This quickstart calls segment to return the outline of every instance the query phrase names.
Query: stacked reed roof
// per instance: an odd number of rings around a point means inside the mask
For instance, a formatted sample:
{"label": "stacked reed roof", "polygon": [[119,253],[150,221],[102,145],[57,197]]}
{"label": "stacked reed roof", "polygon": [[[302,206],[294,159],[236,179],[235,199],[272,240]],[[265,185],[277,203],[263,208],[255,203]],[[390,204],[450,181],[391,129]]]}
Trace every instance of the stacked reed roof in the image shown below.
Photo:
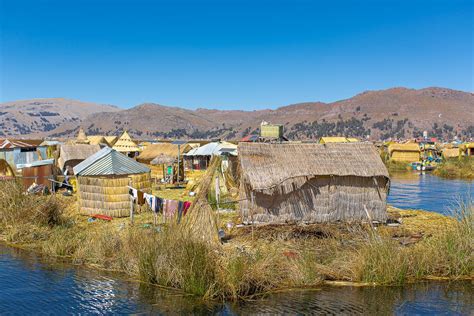
{"label": "stacked reed roof", "polygon": [[292,144],[239,143],[239,150],[241,177],[241,214],[244,221],[251,222],[288,222],[297,221],[310,222],[368,220],[364,207],[367,209],[372,219],[383,221],[386,217],[386,196],[389,180],[388,172],[377,151],[373,145],[365,143]]}
{"label": "stacked reed roof", "polygon": [[84,160],[90,156],[94,154],[100,150],[100,145],[78,144],[72,144],[68,145],[61,145],[59,152],[58,165],[63,171],[65,164],[72,161],[74,162],[73,166],[74,165]]}
{"label": "stacked reed roof", "polygon": [[102,214],[117,217],[124,217],[129,215],[130,209],[130,199],[128,186],[151,194],[150,169],[130,158],[108,147],[106,147],[101,150],[78,165],[74,169],[76,175],[78,180],[78,188],[80,212],[85,215],[98,214]]}
{"label": "stacked reed roof", "polygon": [[391,161],[406,162],[414,162],[420,160],[420,156],[421,150],[419,144],[415,143],[404,143],[406,144],[393,143],[388,146],[388,150],[389,156]]}
{"label": "stacked reed roof", "polygon": [[119,152],[140,152],[141,148],[133,141],[127,131],[124,131],[123,133],[117,140],[114,144],[112,148]]}

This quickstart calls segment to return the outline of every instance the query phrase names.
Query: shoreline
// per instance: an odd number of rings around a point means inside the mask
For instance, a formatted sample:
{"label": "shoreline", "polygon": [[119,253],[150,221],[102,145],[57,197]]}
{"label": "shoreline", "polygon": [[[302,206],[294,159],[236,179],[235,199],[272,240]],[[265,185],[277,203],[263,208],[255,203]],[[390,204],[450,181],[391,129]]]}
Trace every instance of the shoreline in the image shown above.
{"label": "shoreline", "polygon": [[[375,233],[366,225],[354,225],[322,224],[273,227],[269,226],[251,227],[252,234],[245,233],[245,229],[228,231],[231,240],[220,246],[206,245],[199,241],[189,241],[190,236],[177,227],[171,227],[160,234],[141,226],[149,222],[151,214],[143,213],[136,216],[135,227],[127,226],[127,219],[114,219],[112,223],[86,223],[85,218],[67,212],[63,215],[75,224],[49,228],[34,225],[33,236],[38,235],[44,238],[22,241],[22,232],[15,232],[18,227],[3,227],[0,241],[7,246],[33,252],[43,257],[63,260],[72,265],[121,274],[133,280],[157,286],[161,288],[208,299],[243,300],[275,291],[294,289],[317,289],[324,285],[335,286],[376,286],[399,285],[434,280],[474,280],[472,266],[467,266],[458,272],[444,271],[434,274],[428,269],[419,275],[392,275],[392,256],[398,257],[394,261],[406,266],[409,260],[420,260],[421,266],[430,264],[431,259],[426,259],[423,248],[430,246],[431,241],[439,239],[440,226],[446,231],[457,225],[454,218],[428,211],[399,209],[389,206],[389,216],[403,219],[400,227],[379,226]],[[188,277],[175,275],[165,267],[156,265],[155,261],[163,259],[151,247],[156,243],[160,244],[160,252],[169,252],[165,262],[172,264],[182,260],[202,260]],[[339,268],[347,256],[358,256],[351,266]],[[369,264],[371,259],[389,266],[388,270],[371,271],[380,267]],[[137,239],[147,246],[136,246],[140,250],[131,249]],[[79,240],[69,237],[81,233]],[[165,279],[159,279],[161,273],[164,268]],[[306,248],[318,250],[312,254]],[[123,222],[126,228],[118,229]],[[120,247],[114,250],[114,242]],[[219,282],[218,288],[211,282]],[[419,230],[424,231],[419,238]],[[293,273],[296,277],[287,277]]]}

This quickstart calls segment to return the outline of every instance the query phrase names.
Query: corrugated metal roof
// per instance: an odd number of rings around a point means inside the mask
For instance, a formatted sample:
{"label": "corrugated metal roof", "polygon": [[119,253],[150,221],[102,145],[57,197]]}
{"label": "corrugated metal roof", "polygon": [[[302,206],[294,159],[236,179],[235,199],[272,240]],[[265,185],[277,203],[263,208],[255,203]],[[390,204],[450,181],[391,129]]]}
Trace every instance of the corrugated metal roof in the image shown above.
{"label": "corrugated metal roof", "polygon": [[41,166],[46,165],[50,165],[54,164],[54,159],[47,159],[45,160],[40,160],[29,163],[19,164],[16,165],[17,168],[20,169],[24,168]]}
{"label": "corrugated metal roof", "polygon": [[124,155],[109,147],[105,147],[82,162],[74,167],[74,172],[76,175],[85,176],[114,175],[121,175],[147,173],[151,170],[144,165]]}
{"label": "corrugated metal roof", "polygon": [[205,156],[220,155],[224,150],[227,152],[235,151],[237,150],[237,146],[233,144],[226,142],[218,143],[220,142],[213,142],[191,150],[186,154],[184,155],[189,156]]}

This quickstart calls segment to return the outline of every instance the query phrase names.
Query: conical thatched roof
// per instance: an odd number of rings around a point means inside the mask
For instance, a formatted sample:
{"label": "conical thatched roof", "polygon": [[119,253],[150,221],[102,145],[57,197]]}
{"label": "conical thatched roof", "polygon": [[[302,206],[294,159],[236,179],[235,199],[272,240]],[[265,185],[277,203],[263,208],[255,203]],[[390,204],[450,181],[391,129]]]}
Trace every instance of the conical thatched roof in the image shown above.
{"label": "conical thatched roof", "polygon": [[100,135],[93,135],[91,136],[87,136],[88,140],[89,140],[91,145],[105,145],[110,147],[110,145],[107,141],[104,136]]}
{"label": "conical thatched roof", "polygon": [[283,191],[290,192],[312,178],[319,176],[342,176],[375,177],[381,176],[388,178],[389,174],[376,149],[371,143],[330,143],[326,144],[304,143],[273,144],[263,143],[240,143],[238,147],[243,179],[255,190],[259,191],[270,190],[277,187],[284,187]]}
{"label": "conical thatched roof", "polygon": [[139,146],[133,141],[127,131],[124,131],[123,133],[115,143],[112,148],[117,151],[120,152],[140,152],[141,150]]}
{"label": "conical thatched roof", "polygon": [[13,170],[9,164],[3,159],[0,159],[0,177],[7,177],[7,178],[11,177],[15,177],[15,174]]}
{"label": "conical thatched roof", "polygon": [[89,144],[90,141],[88,140],[87,136],[82,127],[79,130],[78,135],[76,139],[76,143],[79,144]]}

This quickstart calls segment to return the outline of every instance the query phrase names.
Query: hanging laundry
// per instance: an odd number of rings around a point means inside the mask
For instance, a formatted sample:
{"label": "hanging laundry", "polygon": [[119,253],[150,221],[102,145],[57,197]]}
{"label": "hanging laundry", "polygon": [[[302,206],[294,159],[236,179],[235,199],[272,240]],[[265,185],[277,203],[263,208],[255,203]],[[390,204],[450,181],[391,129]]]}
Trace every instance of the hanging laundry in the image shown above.
{"label": "hanging laundry", "polygon": [[184,206],[184,202],[180,201],[178,201],[178,218],[177,220],[179,224],[181,220],[182,215],[183,217]]}
{"label": "hanging laundry", "polygon": [[189,210],[190,206],[191,206],[191,202],[187,201],[184,202],[183,211],[183,215],[186,215],[188,210]]}
{"label": "hanging laundry", "polygon": [[163,214],[167,217],[171,218],[172,217],[177,213],[178,207],[178,201],[174,200],[165,200],[165,208]]}
{"label": "hanging laundry", "polygon": [[129,188],[129,195],[130,195],[135,199],[137,199],[138,195],[137,190],[133,188]]}
{"label": "hanging laundry", "polygon": [[138,205],[142,205],[145,204],[144,194],[145,193],[139,190],[137,192],[137,203]]}

